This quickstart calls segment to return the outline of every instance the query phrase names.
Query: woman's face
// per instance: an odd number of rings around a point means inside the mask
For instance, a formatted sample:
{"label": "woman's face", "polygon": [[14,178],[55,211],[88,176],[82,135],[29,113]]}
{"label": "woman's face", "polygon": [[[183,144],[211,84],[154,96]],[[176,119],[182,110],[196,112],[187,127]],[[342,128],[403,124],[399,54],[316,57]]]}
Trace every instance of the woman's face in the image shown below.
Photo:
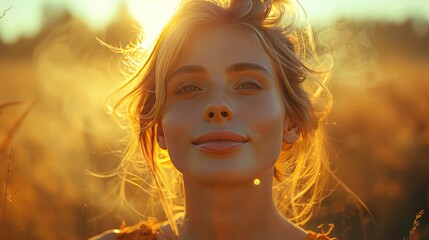
{"label": "woman's face", "polygon": [[281,149],[284,128],[287,127],[285,119],[285,110],[278,80],[273,65],[255,33],[242,27],[216,26],[196,32],[183,49],[171,76],[166,82],[166,99],[158,141],[161,147],[167,148],[172,162],[178,170],[186,176],[195,180],[216,183],[235,183],[252,180],[274,166]]}

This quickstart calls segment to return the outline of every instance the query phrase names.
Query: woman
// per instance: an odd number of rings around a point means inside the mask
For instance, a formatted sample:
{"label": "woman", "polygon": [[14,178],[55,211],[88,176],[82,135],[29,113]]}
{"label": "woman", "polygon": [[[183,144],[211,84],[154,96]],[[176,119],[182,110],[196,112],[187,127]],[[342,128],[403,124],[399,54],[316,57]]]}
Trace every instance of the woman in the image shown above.
{"label": "woman", "polygon": [[[317,67],[321,65],[314,52],[309,29],[297,28],[296,10],[290,1],[249,1],[213,1],[194,0],[184,1],[164,29],[151,52],[144,57],[144,65],[137,70],[122,90],[128,91],[115,107],[115,114],[120,117],[127,116],[131,121],[131,129],[137,133],[134,139],[139,145],[130,145],[118,172],[123,181],[138,176],[145,176],[142,170],[146,165],[149,170],[167,221],[163,222],[142,222],[136,226],[108,232],[95,239],[287,239],[293,240],[316,239],[330,239],[325,235],[303,230],[300,226],[309,220],[314,209],[326,195],[325,187],[330,171],[323,147],[323,125],[330,106],[330,95],[323,85],[324,78],[309,66],[310,59]],[[132,181],[147,190],[147,178]],[[130,58],[142,52],[138,47],[136,51],[126,50]],[[142,168],[143,161],[135,156],[144,155],[145,164]]]}

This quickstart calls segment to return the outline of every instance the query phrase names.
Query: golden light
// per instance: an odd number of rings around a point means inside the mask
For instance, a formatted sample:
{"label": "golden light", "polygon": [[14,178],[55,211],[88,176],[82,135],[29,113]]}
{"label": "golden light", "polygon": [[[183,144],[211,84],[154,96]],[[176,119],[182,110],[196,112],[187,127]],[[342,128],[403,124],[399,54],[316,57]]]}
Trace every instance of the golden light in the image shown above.
{"label": "golden light", "polygon": [[178,4],[179,0],[128,0],[128,7],[131,14],[139,23],[143,31],[143,44],[148,44],[148,45],[154,41],[175,10]]}
{"label": "golden light", "polygon": [[257,179],[254,179],[253,183],[255,183],[253,184],[257,186],[260,185],[260,179],[256,178]]}

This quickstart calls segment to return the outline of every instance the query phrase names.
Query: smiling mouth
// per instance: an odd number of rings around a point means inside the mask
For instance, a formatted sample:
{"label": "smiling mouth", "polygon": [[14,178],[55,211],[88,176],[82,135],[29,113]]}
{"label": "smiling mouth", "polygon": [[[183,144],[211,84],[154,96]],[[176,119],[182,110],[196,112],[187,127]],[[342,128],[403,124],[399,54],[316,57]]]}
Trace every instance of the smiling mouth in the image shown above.
{"label": "smiling mouth", "polygon": [[241,135],[232,132],[226,131],[222,132],[211,132],[203,135],[196,139],[196,140],[191,143],[196,146],[201,150],[211,153],[223,153],[230,152],[236,150],[249,141],[247,138]]}
{"label": "smiling mouth", "polygon": [[202,150],[213,153],[220,153],[229,152],[234,150],[238,148],[242,145],[248,142],[241,142],[227,141],[221,140],[219,141],[212,141],[196,145],[197,146]]}

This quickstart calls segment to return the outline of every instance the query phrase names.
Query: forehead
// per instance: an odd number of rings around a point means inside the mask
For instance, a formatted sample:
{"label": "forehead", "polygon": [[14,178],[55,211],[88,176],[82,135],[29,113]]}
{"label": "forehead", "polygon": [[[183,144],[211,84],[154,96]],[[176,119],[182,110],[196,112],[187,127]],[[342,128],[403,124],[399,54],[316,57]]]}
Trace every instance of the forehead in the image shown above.
{"label": "forehead", "polygon": [[190,35],[189,41],[185,44],[176,63],[176,69],[184,65],[198,65],[202,66],[208,70],[218,70],[225,69],[225,67],[242,62],[258,64],[262,66],[271,72],[273,72],[273,67],[270,59],[263,47],[258,37],[254,31],[244,27],[240,26],[218,25],[220,26],[212,26],[196,31]]}

